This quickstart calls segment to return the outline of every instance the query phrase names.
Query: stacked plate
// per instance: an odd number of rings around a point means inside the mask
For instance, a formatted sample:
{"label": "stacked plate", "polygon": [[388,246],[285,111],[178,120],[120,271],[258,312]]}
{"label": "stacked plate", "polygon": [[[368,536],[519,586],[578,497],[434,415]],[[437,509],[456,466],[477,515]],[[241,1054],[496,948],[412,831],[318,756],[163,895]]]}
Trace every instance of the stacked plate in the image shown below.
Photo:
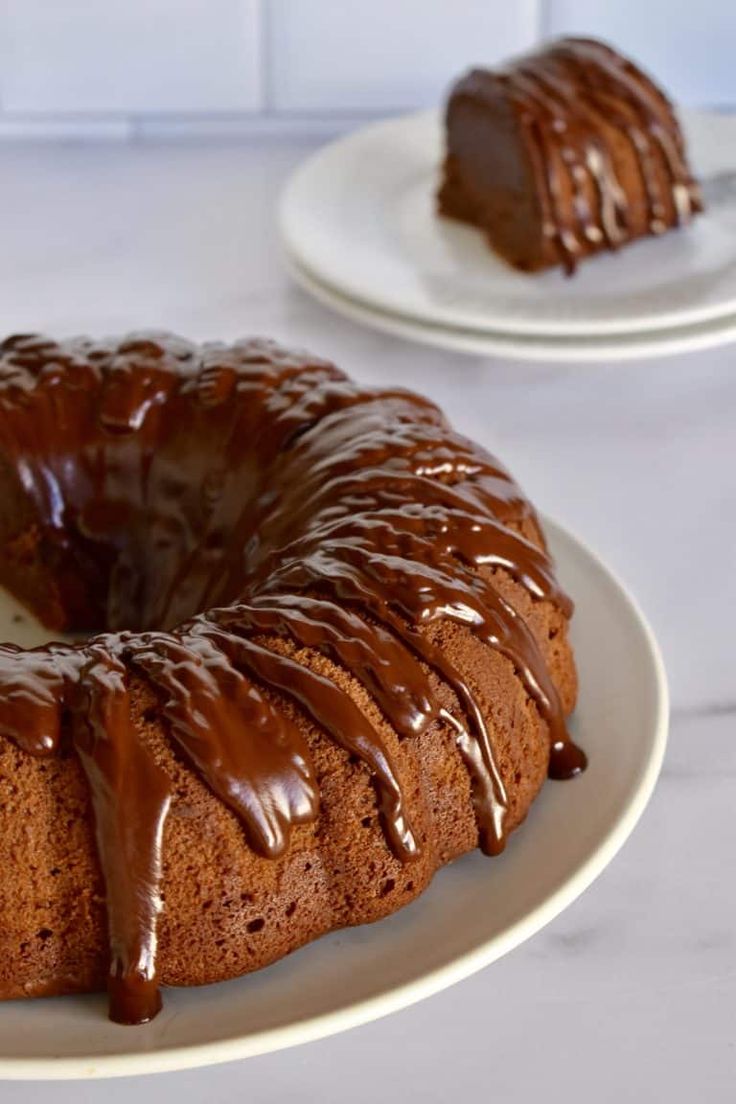
{"label": "stacked plate", "polygon": [[533,277],[515,272],[494,256],[477,230],[436,216],[435,196],[443,143],[441,118],[434,111],[375,124],[321,150],[298,169],[285,190],[280,207],[280,230],[289,268],[297,283],[337,312],[381,330],[421,342],[475,354],[563,361],[644,357],[707,347],[736,338],[736,116],[687,113],[683,119],[694,169],[704,185],[707,212],[684,231],[636,243],[616,255],[601,256],[584,265],[572,279],[555,270]]}

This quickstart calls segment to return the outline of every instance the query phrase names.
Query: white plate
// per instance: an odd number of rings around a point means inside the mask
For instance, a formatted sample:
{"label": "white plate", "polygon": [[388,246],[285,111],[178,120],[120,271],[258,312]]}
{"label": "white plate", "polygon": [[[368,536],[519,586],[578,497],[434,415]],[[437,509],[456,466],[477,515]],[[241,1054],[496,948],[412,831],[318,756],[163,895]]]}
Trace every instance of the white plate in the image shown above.
{"label": "white plate", "polygon": [[[430,995],[484,967],[536,932],[573,901],[607,865],[634,827],[653,789],[665,749],[668,713],[666,678],[655,640],[631,598],[591,551],[557,525],[546,523],[562,581],[576,600],[573,636],[580,671],[581,695],[572,730],[589,755],[589,770],[569,783],[548,782],[523,828],[513,836],[504,855],[492,861],[475,852],[440,873],[428,891],[405,910],[377,924],[330,935],[277,964],[252,976],[199,989],[166,991],[164,1012],[151,1024],[137,1029],[112,1025],[105,1018],[105,999],[101,995],[8,1002],[0,1006],[0,1077],[29,1079],[109,1076],[178,1069],[251,1056],[315,1039],[372,1020]],[[0,634],[18,638],[18,625],[11,624],[12,605],[0,604]]]}
{"label": "white plate", "polygon": [[476,356],[570,364],[595,364],[603,362],[650,358],[702,350],[736,341],[736,314],[690,325],[625,335],[563,337],[483,332],[424,324],[405,317],[377,310],[344,295],[323,283],[292,257],[284,253],[285,263],[293,279],[313,297],[343,316],[377,330],[412,341]]}
{"label": "white plate", "polygon": [[708,180],[706,213],[680,232],[638,242],[616,254],[601,255],[584,264],[572,280],[556,269],[533,277],[513,271],[491,253],[479,231],[435,214],[435,198],[443,141],[440,116],[435,111],[374,124],[317,152],[297,170],[283,194],[280,211],[281,236],[293,257],[322,283],[365,306],[428,325],[526,335],[564,336],[625,334],[700,322],[736,312],[736,186],[736,116],[689,114],[684,115],[693,164],[699,177]]}

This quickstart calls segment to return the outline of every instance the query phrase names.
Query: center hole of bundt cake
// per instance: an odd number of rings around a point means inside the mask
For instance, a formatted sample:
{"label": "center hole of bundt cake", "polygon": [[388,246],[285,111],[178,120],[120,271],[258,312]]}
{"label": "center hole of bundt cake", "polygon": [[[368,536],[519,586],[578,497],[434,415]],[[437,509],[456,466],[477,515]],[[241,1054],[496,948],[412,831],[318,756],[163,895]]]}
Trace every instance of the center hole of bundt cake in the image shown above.
{"label": "center hole of bundt cake", "polygon": [[120,531],[120,539],[108,543],[91,539],[84,531],[71,525],[60,531],[46,532],[34,523],[19,532],[14,540],[6,543],[0,556],[0,584],[5,592],[0,597],[0,637],[5,641],[31,647],[63,635],[81,638],[103,632],[168,630],[212,605],[226,604],[241,591],[235,580],[244,576],[237,556],[229,557],[225,535],[190,545],[188,552],[154,533],[161,520],[129,519]]}
{"label": "center hole of bundt cake", "polygon": [[58,456],[30,466],[22,481],[0,477],[4,506],[0,514],[0,585],[13,597],[0,608],[3,639],[26,646],[63,635],[89,635],[105,631],[167,630],[210,606],[230,602],[241,590],[246,573],[244,550],[250,539],[248,522],[249,474],[241,472],[241,489],[237,496],[226,485],[226,475],[193,448],[185,466],[164,470],[155,486],[140,487],[146,471],[134,436],[118,430],[106,436],[106,450],[85,456],[83,465],[75,458]]}

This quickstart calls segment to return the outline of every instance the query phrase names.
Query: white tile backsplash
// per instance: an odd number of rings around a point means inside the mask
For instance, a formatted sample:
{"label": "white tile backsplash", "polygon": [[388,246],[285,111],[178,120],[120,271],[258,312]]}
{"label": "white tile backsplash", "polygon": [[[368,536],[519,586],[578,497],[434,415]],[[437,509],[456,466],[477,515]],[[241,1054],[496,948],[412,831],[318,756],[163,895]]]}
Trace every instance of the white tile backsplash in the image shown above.
{"label": "white tile backsplash", "polygon": [[492,63],[536,43],[543,35],[572,32],[600,35],[641,61],[676,99],[689,104],[736,105],[736,0],[701,0],[696,9],[664,0],[315,0],[0,0],[0,137],[139,137],[229,135],[298,132],[325,135],[357,125],[366,117],[438,103],[456,74],[473,63]]}
{"label": "white tile backsplash", "polygon": [[261,106],[260,5],[256,0],[35,0],[5,0],[0,7],[1,76],[0,99],[4,112],[89,112],[114,113],[230,111],[256,111]]}
{"label": "white tile backsplash", "polygon": [[538,3],[534,0],[405,0],[320,0],[316,4],[297,0],[271,0],[268,11],[268,55],[271,104],[277,110],[304,112],[379,111],[411,108],[436,103],[454,76],[474,61],[491,63],[531,45],[537,37]]}
{"label": "white tile backsplash", "polygon": [[677,102],[693,105],[736,104],[736,0],[700,0],[696,3],[672,0],[548,0],[544,29],[546,34],[585,33],[605,38],[645,66]]}

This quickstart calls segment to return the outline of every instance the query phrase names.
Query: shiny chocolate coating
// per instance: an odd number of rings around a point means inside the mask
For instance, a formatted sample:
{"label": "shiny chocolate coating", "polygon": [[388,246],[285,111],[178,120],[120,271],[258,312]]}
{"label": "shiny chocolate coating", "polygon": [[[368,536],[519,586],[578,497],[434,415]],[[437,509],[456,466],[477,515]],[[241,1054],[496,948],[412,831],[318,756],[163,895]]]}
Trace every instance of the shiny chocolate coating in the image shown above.
{"label": "shiny chocolate coating", "polygon": [[[172,798],[171,783],[131,718],[130,679],[144,679],[157,693],[159,713],[178,751],[240,821],[249,844],[263,856],[278,857],[289,847],[292,827],[318,817],[320,788],[300,727],[275,703],[287,698],[370,772],[388,845],[408,863],[420,850],[392,756],[378,730],[344,690],[297,658],[268,648],[263,640],[280,637],[328,656],[363,685],[401,738],[419,734],[441,716],[451,724],[470,776],[481,847],[490,854],[504,847],[506,796],[486,724],[472,690],[420,628],[439,619],[455,620],[509,658],[550,731],[550,775],[565,778],[584,768],[585,758],[568,737],[558,695],[532,631],[479,565],[503,569],[536,599],[553,601],[568,615],[572,607],[557,585],[548,555],[519,531],[532,509],[505,469],[483,450],[453,431],[433,403],[401,389],[361,389],[330,363],[259,340],[197,346],[167,334],[141,334],[114,343],[15,336],[0,345],[0,454],[13,468],[35,518],[39,552],[51,578],[77,574],[86,584],[63,628],[95,631],[86,641],[27,650],[0,645],[0,732],[33,756],[55,755],[64,739],[71,739],[89,784],[108,913],[111,1017],[121,1023],[143,1023],[158,1012],[157,924],[161,903],[162,835]],[[435,700],[428,669],[453,689],[458,708],[450,712]]]}

